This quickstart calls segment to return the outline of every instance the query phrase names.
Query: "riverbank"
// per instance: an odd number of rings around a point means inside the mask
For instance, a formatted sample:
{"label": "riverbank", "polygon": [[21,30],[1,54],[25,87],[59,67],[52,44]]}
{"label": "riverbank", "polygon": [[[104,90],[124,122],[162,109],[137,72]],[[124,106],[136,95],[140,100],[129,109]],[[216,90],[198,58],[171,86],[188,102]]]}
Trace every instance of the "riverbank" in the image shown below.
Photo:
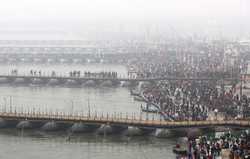
{"label": "riverbank", "polygon": [[[243,130],[245,131],[238,131],[234,132],[228,131],[218,133],[214,135],[210,135],[206,134],[202,136],[191,138],[187,141],[186,153],[187,154],[183,156],[188,156],[192,158],[198,158],[198,159],[202,158],[213,159],[217,158],[224,159],[248,159],[250,155],[250,136],[249,131]],[[178,153],[177,156],[179,156]]]}

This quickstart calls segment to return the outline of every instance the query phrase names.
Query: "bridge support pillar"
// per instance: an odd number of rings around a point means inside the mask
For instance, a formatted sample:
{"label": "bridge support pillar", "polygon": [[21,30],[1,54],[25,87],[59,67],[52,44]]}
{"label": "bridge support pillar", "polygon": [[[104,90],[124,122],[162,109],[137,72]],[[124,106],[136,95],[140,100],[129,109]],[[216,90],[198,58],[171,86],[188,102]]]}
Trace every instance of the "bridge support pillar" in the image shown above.
{"label": "bridge support pillar", "polygon": [[105,80],[107,81],[102,81],[100,85],[100,86],[105,87],[109,87],[113,86],[114,83],[110,80]]}
{"label": "bridge support pillar", "polygon": [[137,81],[124,81],[123,83],[122,81],[122,86],[125,87],[135,87],[139,85],[139,82]]}
{"label": "bridge support pillar", "polygon": [[102,135],[107,135],[111,134],[120,133],[128,127],[124,126],[112,125],[112,126],[108,124],[102,124],[97,130],[97,134]]}
{"label": "bridge support pillar", "polygon": [[143,135],[147,135],[153,133],[155,130],[155,128],[151,128],[141,127],[140,128],[143,133]]}
{"label": "bridge support pillar", "polygon": [[102,135],[112,134],[112,130],[113,131],[111,126],[110,125],[102,124],[97,130],[97,134]]}
{"label": "bridge support pillar", "polygon": [[12,80],[12,78],[0,78],[0,83],[4,84],[2,83],[6,84],[4,83],[10,83]]}
{"label": "bridge support pillar", "polygon": [[94,130],[99,129],[97,128],[101,126],[100,125],[90,124],[85,124],[81,122],[79,123],[75,123],[71,126],[73,127],[70,127],[70,131],[74,133],[78,133],[91,132],[96,131]]}
{"label": "bridge support pillar", "polygon": [[0,121],[0,128],[15,128],[18,122],[18,120],[7,120],[3,119],[1,120]]}
{"label": "bridge support pillar", "polygon": [[23,120],[25,121],[20,121],[16,126],[16,128],[21,129],[29,129],[33,128],[33,124],[29,121],[27,120]]}
{"label": "bridge support pillar", "polygon": [[140,136],[149,134],[153,132],[154,131],[156,130],[153,128],[143,128],[131,126],[130,125],[126,131],[125,130],[125,135],[130,136]]}
{"label": "bridge support pillar", "polygon": [[67,80],[65,83],[66,86],[77,86],[81,84],[78,80]]}
{"label": "bridge support pillar", "polygon": [[60,84],[60,81],[56,79],[52,78],[54,79],[50,79],[47,84],[51,86],[54,86]]}
{"label": "bridge support pillar", "polygon": [[173,136],[172,135],[170,130],[166,129],[156,129],[155,133],[154,134],[155,137],[160,138],[165,138]]}
{"label": "bridge support pillar", "polygon": [[7,124],[5,120],[1,118],[0,119],[0,128],[2,128],[6,127]]}
{"label": "bridge support pillar", "polygon": [[26,78],[16,78],[14,82],[14,84],[18,84],[16,85],[21,84],[19,85],[24,84],[30,83],[26,80],[24,79]]}
{"label": "bridge support pillar", "polygon": [[92,80],[88,80],[81,85],[88,87],[96,86],[97,85],[96,81]]}
{"label": "bridge support pillar", "polygon": [[36,85],[37,83],[37,85],[41,84],[45,84],[46,82],[46,80],[41,79],[38,77],[39,78],[34,78],[31,80],[33,85],[34,83]]}
{"label": "bridge support pillar", "polygon": [[67,123],[58,123],[54,121],[50,121],[46,123],[41,127],[42,130],[47,131],[52,131],[65,130],[69,129],[72,125],[73,124]]}
{"label": "bridge support pillar", "polygon": [[123,133],[127,136],[139,136],[143,135],[143,134],[142,130],[137,127],[129,126],[128,129]]}

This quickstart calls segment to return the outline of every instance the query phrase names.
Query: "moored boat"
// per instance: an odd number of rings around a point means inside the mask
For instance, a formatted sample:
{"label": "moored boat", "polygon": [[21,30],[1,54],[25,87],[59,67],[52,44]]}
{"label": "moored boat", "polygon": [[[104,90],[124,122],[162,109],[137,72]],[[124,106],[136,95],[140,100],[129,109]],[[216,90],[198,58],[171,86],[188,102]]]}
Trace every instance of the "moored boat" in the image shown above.
{"label": "moored boat", "polygon": [[152,105],[146,104],[148,105],[143,105],[145,106],[141,105],[141,110],[144,112],[157,113],[159,112],[159,109]]}
{"label": "moored boat", "polygon": [[137,101],[145,102],[143,101],[145,101],[142,97],[138,96],[134,96],[134,100]]}
{"label": "moored boat", "polygon": [[174,148],[173,146],[173,151],[176,155],[184,157],[188,156],[188,153],[187,148],[186,150],[183,146],[182,148],[178,143]]}
{"label": "moored boat", "polygon": [[140,92],[138,90],[132,89],[131,88],[130,93],[131,95],[136,96],[140,96]]}

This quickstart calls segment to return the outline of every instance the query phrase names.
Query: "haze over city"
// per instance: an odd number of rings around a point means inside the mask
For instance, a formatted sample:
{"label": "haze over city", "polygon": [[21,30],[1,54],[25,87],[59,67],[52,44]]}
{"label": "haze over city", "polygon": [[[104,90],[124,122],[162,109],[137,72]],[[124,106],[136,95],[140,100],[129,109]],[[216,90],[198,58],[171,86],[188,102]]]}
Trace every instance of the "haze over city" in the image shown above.
{"label": "haze over city", "polygon": [[143,39],[147,36],[162,38],[169,36],[174,33],[183,36],[192,36],[196,33],[208,36],[240,38],[239,36],[249,37],[249,31],[250,3],[246,0],[222,0],[218,1],[214,0],[206,1],[194,0],[184,1],[180,0],[172,1],[157,0],[157,1],[150,0],[146,1],[140,0],[127,0],[129,1],[116,0],[98,1],[100,0],[87,1],[89,0],[79,1],[56,0],[52,1],[48,0],[38,1],[26,0],[22,1],[14,0],[3,2],[0,7],[0,24],[1,39],[19,39],[23,38],[28,39],[58,39],[62,38],[69,39],[104,39],[114,38],[119,39],[131,37]]}
{"label": "haze over city", "polygon": [[0,159],[152,159],[250,159],[250,14],[250,0],[9,0],[1,2],[0,9]]}

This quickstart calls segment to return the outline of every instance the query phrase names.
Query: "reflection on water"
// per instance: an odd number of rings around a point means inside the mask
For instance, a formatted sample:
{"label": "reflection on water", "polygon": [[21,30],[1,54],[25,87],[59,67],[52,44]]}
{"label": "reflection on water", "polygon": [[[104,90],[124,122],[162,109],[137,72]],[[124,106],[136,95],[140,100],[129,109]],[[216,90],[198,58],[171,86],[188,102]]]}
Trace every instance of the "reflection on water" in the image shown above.
{"label": "reflection on water", "polygon": [[[146,104],[134,100],[133,96],[131,96],[129,90],[126,88],[119,87],[117,88],[77,88],[55,87],[15,87],[0,85],[0,110],[9,110],[12,104],[12,110],[16,109],[17,111],[21,112],[30,110],[46,112],[52,112],[56,111],[59,112],[77,112],[84,115],[88,114],[89,108],[92,115],[97,114],[99,115],[108,113],[112,114],[116,113],[125,117],[127,113],[129,117],[135,114],[139,118],[140,115],[146,119],[147,114],[141,112],[141,104]],[[159,117],[158,115],[149,115],[149,119],[154,118]]]}
{"label": "reflection on water", "polygon": [[[141,137],[137,137],[113,136],[107,136],[105,137],[92,134],[85,134],[75,135],[71,136],[70,140],[67,140],[67,135],[63,134],[60,134],[60,132],[54,133],[46,133],[30,131],[15,131],[7,129],[2,129],[0,135],[0,149],[2,153],[0,155],[1,158],[14,158],[18,155],[20,159],[46,158],[56,158],[65,159],[72,158],[76,159],[80,158],[99,159],[123,159],[127,158],[134,159],[141,159],[162,158],[171,159],[175,158],[172,152],[172,147],[175,143],[177,139],[159,139],[145,136]],[[9,148],[6,147],[7,142]]]}
{"label": "reflection on water", "polygon": [[[126,88],[105,87],[105,88],[100,87],[96,88],[70,88],[58,86],[54,87],[23,86],[17,86],[3,85],[3,83],[0,87],[0,103],[2,107],[6,105],[9,106],[11,101],[12,105],[21,108],[26,109],[29,107],[33,107],[37,110],[39,109],[45,111],[54,110],[68,112],[88,112],[89,106],[92,112],[94,111],[107,113],[108,112],[124,112],[133,113],[131,112],[140,113],[140,103],[133,100],[133,98],[130,94],[128,89]],[[125,66],[117,65],[100,64],[82,65],[35,65],[29,64],[25,65],[21,64],[19,65],[4,65],[0,67],[0,74],[9,72],[12,69],[18,68],[19,73],[29,73],[29,69],[40,70],[47,72],[54,70],[62,74],[74,70],[90,70],[94,72],[97,71],[116,71],[120,75],[126,75],[127,71]],[[12,102],[10,99],[10,96],[12,96]]]}
{"label": "reflection on water", "polygon": [[[16,86],[4,85],[2,84],[0,87],[0,103],[2,106],[9,105],[11,101],[12,105],[18,107],[24,107],[24,109],[31,107],[36,109],[47,110],[51,110],[51,109],[60,111],[69,112],[75,111],[78,112],[88,112],[89,105],[93,113],[94,111],[107,113],[108,112],[117,112],[140,113],[140,103],[133,100],[133,98],[130,94],[128,89],[126,88],[105,87],[105,88],[100,87],[96,88],[70,88],[58,86],[56,87],[45,87],[31,86],[27,87],[23,86],[14,87]],[[84,65],[35,65],[29,64],[25,65],[22,64],[18,65],[4,65],[0,67],[0,74],[9,72],[12,69],[18,68],[19,73],[28,73],[30,69],[35,69],[40,70],[47,72],[53,70],[57,72],[64,73],[74,70],[81,70],[102,71],[116,71],[120,75],[126,75],[127,73],[126,67],[121,65],[98,64]],[[9,99],[12,95],[12,101]]]}
{"label": "reflection on water", "polygon": [[12,96],[12,105],[19,107],[21,106],[26,107],[35,107],[35,108],[59,110],[68,112],[73,110],[76,111],[83,111],[87,113],[89,104],[91,111],[106,112],[140,112],[140,103],[135,101],[134,100],[127,88],[69,88],[53,87],[55,88],[47,87],[18,87],[0,86],[0,101],[1,105],[10,104],[10,96]]}
{"label": "reflection on water", "polygon": [[[17,158],[22,159],[81,159],[144,159],[159,158],[171,159],[175,158],[172,152],[172,147],[175,143],[175,139],[158,139],[150,136],[140,137],[128,137],[120,135],[110,136],[100,136],[93,134],[88,134],[74,135],[69,138],[66,132],[47,133],[39,131],[18,131],[14,129],[0,129],[0,158],[9,159]],[[56,86],[58,87],[40,87],[36,86],[32,87],[4,85],[0,85],[0,110],[9,109],[10,104],[14,108],[27,110],[32,109],[43,111],[47,111],[54,110],[68,112],[79,112],[88,113],[88,108],[93,113],[94,111],[108,113],[121,112],[130,114],[135,113],[138,117],[141,112],[140,107],[141,103],[134,100],[127,88],[118,87],[104,88],[99,87],[97,88],[71,88]],[[81,65],[71,65],[67,66],[61,65],[18,65],[13,66],[0,66],[0,73],[6,73],[12,69],[17,68],[21,72],[27,72],[31,69],[39,69],[47,71],[54,70],[63,73],[73,70],[87,70],[89,69],[97,71],[116,71],[121,75],[127,76],[126,68],[124,66],[106,65],[85,66]]]}

